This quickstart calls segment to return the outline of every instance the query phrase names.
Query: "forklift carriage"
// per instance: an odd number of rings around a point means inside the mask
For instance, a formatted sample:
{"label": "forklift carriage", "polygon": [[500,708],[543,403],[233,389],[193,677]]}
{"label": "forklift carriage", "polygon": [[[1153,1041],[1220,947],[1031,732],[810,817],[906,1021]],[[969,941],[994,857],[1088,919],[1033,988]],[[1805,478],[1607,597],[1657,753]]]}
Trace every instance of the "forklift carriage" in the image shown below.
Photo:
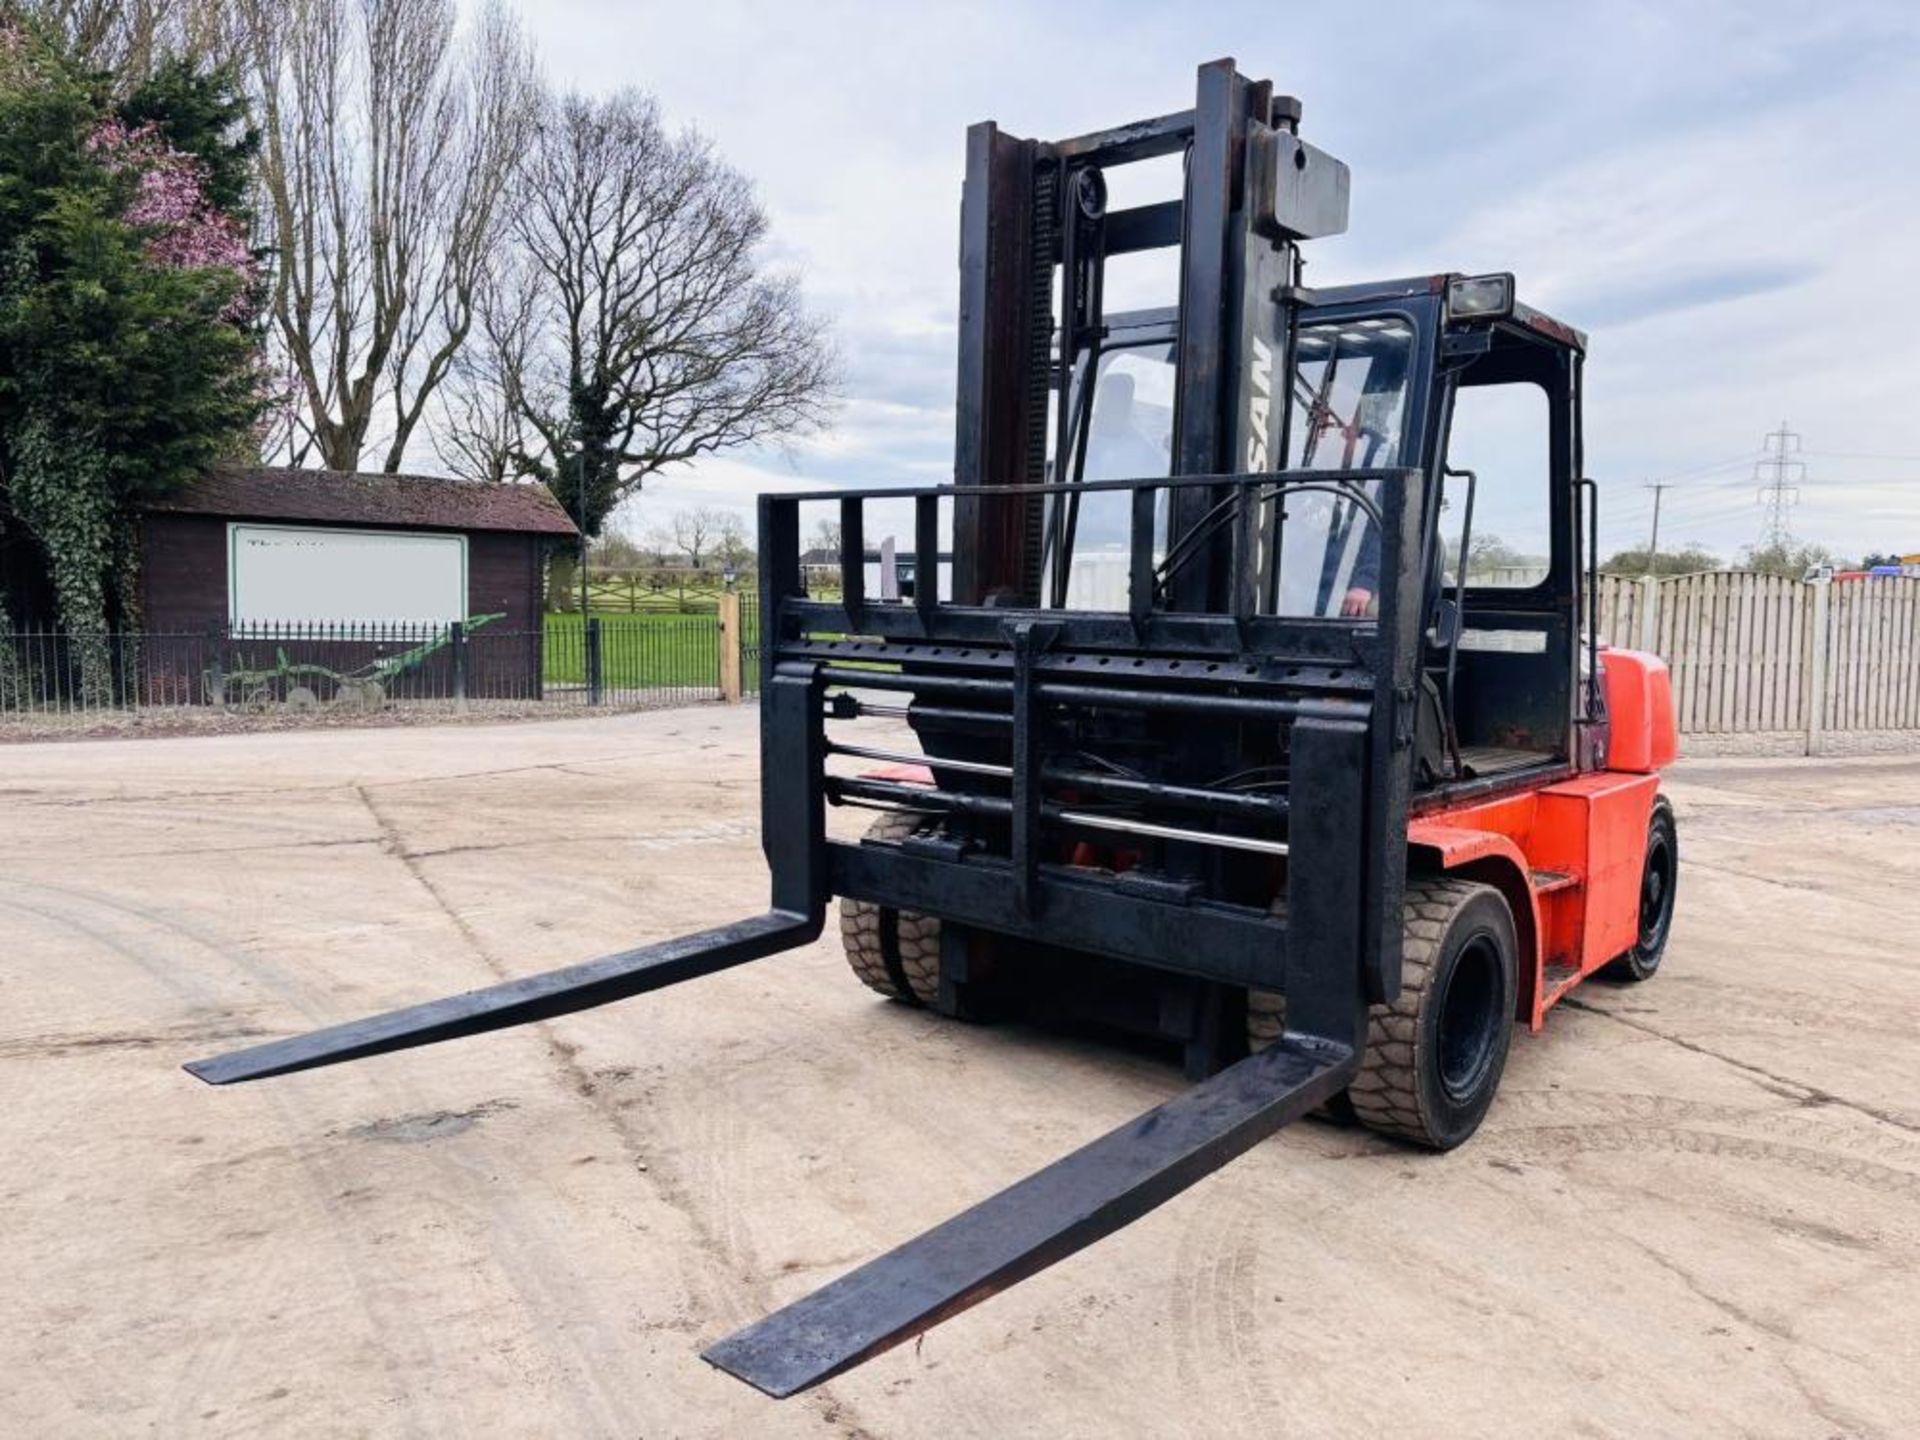
{"label": "forklift carriage", "polygon": [[[1299,104],[1220,61],[1201,67],[1193,110],[1054,143],[1017,139],[984,122],[969,133],[963,207],[956,484],[760,498],[762,821],[772,906],[755,919],[188,1066],[213,1084],[260,1078],[549,1018],[773,955],[817,939],[836,895],[849,963],[878,992],[955,1017],[1079,1017],[1177,1042],[1194,1085],[1182,1095],[706,1351],[707,1360],[776,1397],[815,1385],[1129,1223],[1289,1122],[1315,1111],[1440,1150],[1468,1139],[1493,1101],[1515,1020],[1538,1029],[1548,1008],[1591,973],[1645,980],[1658,967],[1672,915],[1678,840],[1657,777],[1676,749],[1665,667],[1594,639],[1596,488],[1581,476],[1581,334],[1517,302],[1511,276],[1442,276],[1314,290],[1303,285],[1299,244],[1346,228],[1347,170],[1298,137]],[[1478,479],[1449,450],[1457,397],[1478,386],[1533,386],[1546,398],[1548,455],[1538,485],[1551,551],[1520,586],[1478,583],[1472,529]],[[1154,248],[1178,251],[1179,305],[1161,312],[1104,313],[1106,262]],[[876,506],[912,507],[916,582],[907,601],[869,596],[864,558]],[[831,504],[841,530],[837,597],[809,597],[800,560],[802,505]],[[1106,172],[1163,155],[1184,158],[1180,195],[1133,209],[1107,208]],[[1101,544],[1124,556],[1124,585],[1087,604],[1089,558]],[[863,841],[828,839],[827,805],[880,811]],[[861,739],[860,720],[910,726],[917,750]],[[1157,411],[1136,390],[1158,374],[1172,399]],[[936,562],[951,533],[952,575]]]}

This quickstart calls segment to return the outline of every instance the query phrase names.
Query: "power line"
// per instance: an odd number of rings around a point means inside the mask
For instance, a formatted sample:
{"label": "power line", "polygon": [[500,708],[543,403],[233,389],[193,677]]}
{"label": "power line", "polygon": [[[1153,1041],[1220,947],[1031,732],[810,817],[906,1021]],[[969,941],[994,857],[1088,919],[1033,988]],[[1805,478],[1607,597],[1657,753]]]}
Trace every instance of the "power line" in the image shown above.
{"label": "power line", "polygon": [[[1670,519],[1675,516],[1683,518],[1706,514],[1719,515],[1752,514],[1754,499],[1750,493],[1738,492],[1690,490],[1685,487],[1673,487],[1663,504],[1663,515]],[[1650,514],[1651,501],[1638,501],[1634,506],[1621,506],[1617,513],[1644,523]]]}
{"label": "power line", "polygon": [[[1659,536],[1704,527],[1722,534],[1740,529],[1739,516],[1761,508],[1761,526],[1755,549],[1794,546],[1796,515],[1809,487],[1825,503],[1844,497],[1857,522],[1896,514],[1909,524],[1915,485],[1886,475],[1878,479],[1851,478],[1845,473],[1847,461],[1920,462],[1920,457],[1884,452],[1840,452],[1808,449],[1786,421],[1764,437],[1762,448],[1743,457],[1696,466],[1642,481],[1637,495],[1629,491],[1613,511],[1611,525],[1630,535],[1635,528],[1648,536],[1647,555],[1658,555]],[[1808,474],[1808,458],[1818,456],[1842,473]],[[1746,475],[1729,474],[1745,468]]]}
{"label": "power line", "polygon": [[1920,461],[1920,454],[1905,454],[1881,452],[1842,452],[1818,450],[1801,450],[1802,454],[1823,458],[1830,458],[1900,462],[1913,462]]}
{"label": "power line", "polygon": [[1682,480],[1717,472],[1749,466],[1758,456],[1756,452],[1749,451],[1738,456],[1688,469],[1653,477],[1652,483]]}
{"label": "power line", "polygon": [[1754,463],[1754,479],[1764,481],[1756,496],[1765,513],[1762,529],[1763,548],[1784,550],[1792,541],[1788,512],[1799,499],[1799,482],[1805,479],[1805,462],[1791,458],[1800,451],[1802,437],[1783,421],[1778,431],[1769,433],[1765,439],[1766,458]]}

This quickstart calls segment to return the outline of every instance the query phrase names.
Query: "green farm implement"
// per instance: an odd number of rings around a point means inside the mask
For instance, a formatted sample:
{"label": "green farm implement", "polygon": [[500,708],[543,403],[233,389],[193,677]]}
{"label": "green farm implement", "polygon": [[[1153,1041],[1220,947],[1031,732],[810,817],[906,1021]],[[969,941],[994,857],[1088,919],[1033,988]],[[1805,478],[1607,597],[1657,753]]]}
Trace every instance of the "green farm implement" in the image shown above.
{"label": "green farm implement", "polygon": [[[454,644],[455,631],[450,626],[394,654],[381,657],[346,672],[312,660],[291,661],[284,645],[276,646],[272,665],[254,666],[243,654],[235,668],[210,667],[205,675],[206,693],[212,703],[264,709],[277,703],[290,710],[313,710],[323,703],[370,710],[381,708],[394,681],[422,667],[431,657]],[[292,638],[307,644],[368,643],[365,633],[320,631]],[[503,617],[503,612],[469,617],[462,627],[465,636]]]}

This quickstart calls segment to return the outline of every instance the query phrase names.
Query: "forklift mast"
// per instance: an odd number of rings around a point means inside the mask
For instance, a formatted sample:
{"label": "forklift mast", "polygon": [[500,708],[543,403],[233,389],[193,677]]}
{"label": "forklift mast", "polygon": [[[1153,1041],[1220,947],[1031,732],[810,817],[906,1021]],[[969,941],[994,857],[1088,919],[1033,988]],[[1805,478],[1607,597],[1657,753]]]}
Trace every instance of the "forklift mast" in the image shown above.
{"label": "forklift mast", "polygon": [[[1095,375],[1109,330],[1103,307],[1105,266],[1110,258],[1171,247],[1179,252],[1171,475],[1202,476],[1273,470],[1286,449],[1289,301],[1299,276],[1297,242],[1344,232],[1350,179],[1345,165],[1298,138],[1301,105],[1222,61],[1201,67],[1193,109],[1053,143],[1010,136],[988,121],[969,130],[962,206],[955,484],[972,490],[1081,480]],[[1019,497],[965,496],[955,506],[953,599],[962,604],[1062,605],[1072,549],[1074,496],[1031,493]],[[1227,612],[1230,533],[1219,526],[1206,542],[1206,554],[1179,570],[1169,597],[1178,610]],[[1174,154],[1185,158],[1182,194],[1136,208],[1107,211],[1107,171]],[[1224,489],[1185,488],[1172,498],[1171,530],[1179,536],[1195,532],[1226,496]],[[1051,569],[1053,585],[1043,601],[1043,570]]]}

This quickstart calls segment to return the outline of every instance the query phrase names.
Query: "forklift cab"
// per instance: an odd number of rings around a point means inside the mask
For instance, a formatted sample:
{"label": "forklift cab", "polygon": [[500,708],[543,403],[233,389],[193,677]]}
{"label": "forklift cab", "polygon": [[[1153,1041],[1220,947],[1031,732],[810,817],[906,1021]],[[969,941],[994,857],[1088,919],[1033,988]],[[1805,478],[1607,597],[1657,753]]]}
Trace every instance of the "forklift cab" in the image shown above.
{"label": "forklift cab", "polygon": [[1428,477],[1432,548],[1440,583],[1438,634],[1430,630],[1423,665],[1428,676],[1442,675],[1455,780],[1467,782],[1542,764],[1592,768],[1597,758],[1586,741],[1604,722],[1590,622],[1585,649],[1580,645],[1582,605],[1594,603],[1594,487],[1582,477],[1579,381],[1586,343],[1582,334],[1515,301],[1511,275],[1448,284],[1448,297],[1493,290],[1504,294],[1480,303],[1496,313],[1463,315],[1443,304],[1435,394],[1436,433],[1421,463]]}
{"label": "forklift cab", "polygon": [[[1579,557],[1590,530],[1582,503],[1579,391],[1584,335],[1516,301],[1512,276],[1437,276],[1296,293],[1280,307],[1292,375],[1283,397],[1281,470],[1291,475],[1415,466],[1423,482],[1422,637],[1413,780],[1417,790],[1449,794],[1495,777],[1577,765],[1582,735],[1601,721],[1591,655],[1579,652],[1580,606],[1590,578]],[[1067,427],[1065,452],[1079,480],[1105,481],[1170,475],[1173,465],[1179,314],[1171,309],[1114,316],[1096,352],[1079,366],[1065,409],[1088,423]],[[1269,498],[1259,517],[1259,613],[1338,622],[1367,621],[1377,608],[1380,533],[1358,495],[1293,486]],[[1075,582],[1075,567],[1093,567],[1127,529],[1124,496],[1090,493],[1048,518],[1049,595],[1057,608],[1096,608],[1097,588]],[[1164,589],[1204,552],[1167,532],[1165,506],[1157,522],[1155,556]]]}

